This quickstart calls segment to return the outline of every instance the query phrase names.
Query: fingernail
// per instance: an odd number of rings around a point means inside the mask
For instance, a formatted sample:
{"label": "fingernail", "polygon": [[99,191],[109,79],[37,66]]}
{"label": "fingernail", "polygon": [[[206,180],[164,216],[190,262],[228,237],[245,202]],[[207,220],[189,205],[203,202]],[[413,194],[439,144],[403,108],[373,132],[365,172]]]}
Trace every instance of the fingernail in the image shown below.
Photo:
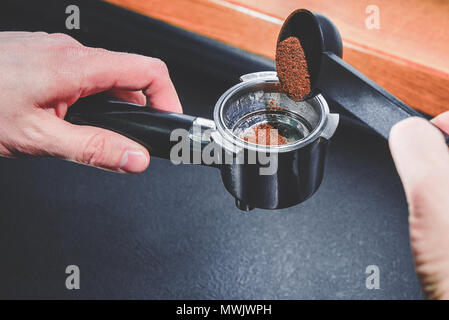
{"label": "fingernail", "polygon": [[148,164],[147,156],[141,151],[129,150],[125,151],[125,152],[122,157],[121,164],[119,169],[129,173],[136,173],[141,172],[145,170]]}

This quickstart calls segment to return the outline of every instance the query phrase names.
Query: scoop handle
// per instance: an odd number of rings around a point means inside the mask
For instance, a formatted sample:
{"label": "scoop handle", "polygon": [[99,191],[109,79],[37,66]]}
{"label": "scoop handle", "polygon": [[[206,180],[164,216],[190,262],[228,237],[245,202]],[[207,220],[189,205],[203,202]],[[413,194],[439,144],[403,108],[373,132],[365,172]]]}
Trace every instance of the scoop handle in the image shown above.
{"label": "scoop handle", "polygon": [[[372,129],[388,140],[389,133],[394,124],[400,121],[413,116],[424,117],[419,113],[395,97],[370,79],[348,64],[335,54],[330,52],[325,52],[322,56],[322,66],[319,83],[318,87],[322,90],[325,97],[330,103],[336,105],[345,110],[366,124]],[[440,130],[443,134],[447,144],[449,145],[449,135]]]}
{"label": "scoop handle", "polygon": [[175,129],[183,129],[186,133],[190,132],[197,117],[183,114],[166,112],[158,110],[148,107],[117,100],[109,99],[101,95],[97,95],[80,99],[68,109],[65,119],[74,124],[95,126],[114,131],[131,139],[145,146],[153,156],[169,159],[172,147],[180,141],[178,140],[173,141],[170,136]]}

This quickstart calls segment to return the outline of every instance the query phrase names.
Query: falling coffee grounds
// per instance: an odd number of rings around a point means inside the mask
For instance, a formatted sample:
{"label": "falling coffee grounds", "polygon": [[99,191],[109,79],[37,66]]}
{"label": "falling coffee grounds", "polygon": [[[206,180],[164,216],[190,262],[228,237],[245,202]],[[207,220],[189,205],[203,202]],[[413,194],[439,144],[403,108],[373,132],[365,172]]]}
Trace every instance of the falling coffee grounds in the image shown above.
{"label": "falling coffee grounds", "polygon": [[310,77],[304,51],[298,38],[294,37],[289,37],[278,43],[276,53],[276,67],[280,85],[281,91],[289,96],[293,101],[301,101],[306,95],[310,93],[311,88]]}

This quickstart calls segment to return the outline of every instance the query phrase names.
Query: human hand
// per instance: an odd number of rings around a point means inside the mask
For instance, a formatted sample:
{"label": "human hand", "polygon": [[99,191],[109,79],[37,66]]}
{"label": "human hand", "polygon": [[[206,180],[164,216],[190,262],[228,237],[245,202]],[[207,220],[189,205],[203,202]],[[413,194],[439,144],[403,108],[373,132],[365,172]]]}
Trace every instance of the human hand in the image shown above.
{"label": "human hand", "polygon": [[[416,270],[419,276],[423,289],[429,298],[438,299],[449,299],[449,150],[440,131],[424,119],[416,118],[410,118],[395,125],[391,130],[389,142],[394,161],[404,187],[410,211],[409,220],[411,247],[413,252]],[[433,120],[434,124],[447,133],[449,133],[449,111],[440,115]]]}
{"label": "human hand", "polygon": [[165,64],[159,59],[86,47],[67,35],[23,32],[0,32],[0,156],[13,157],[24,155],[33,155],[52,156],[119,172],[136,173],[145,170],[149,163],[149,154],[145,148],[132,140],[111,131],[94,127],[73,125],[63,120],[68,108],[81,97],[105,91],[112,96],[126,101],[145,105],[148,98],[152,107],[162,110],[182,113],[182,108]]}

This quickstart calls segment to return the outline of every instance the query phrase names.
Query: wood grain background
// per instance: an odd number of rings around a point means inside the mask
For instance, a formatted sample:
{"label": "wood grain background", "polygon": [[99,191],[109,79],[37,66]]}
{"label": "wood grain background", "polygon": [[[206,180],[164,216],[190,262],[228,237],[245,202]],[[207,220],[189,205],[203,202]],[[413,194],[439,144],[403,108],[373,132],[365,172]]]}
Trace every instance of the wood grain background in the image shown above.
{"label": "wood grain background", "polygon": [[[445,0],[336,0],[332,1],[318,0],[105,0],[112,3],[183,28],[272,59],[274,58],[275,43],[282,22],[289,13],[298,8],[305,8],[323,13],[335,23],[341,32],[344,44],[344,59],[372,79],[412,107],[431,115],[435,115],[449,109],[449,1]],[[364,23],[369,14],[365,12],[367,5],[377,5],[380,13],[380,29],[368,29]]]}

